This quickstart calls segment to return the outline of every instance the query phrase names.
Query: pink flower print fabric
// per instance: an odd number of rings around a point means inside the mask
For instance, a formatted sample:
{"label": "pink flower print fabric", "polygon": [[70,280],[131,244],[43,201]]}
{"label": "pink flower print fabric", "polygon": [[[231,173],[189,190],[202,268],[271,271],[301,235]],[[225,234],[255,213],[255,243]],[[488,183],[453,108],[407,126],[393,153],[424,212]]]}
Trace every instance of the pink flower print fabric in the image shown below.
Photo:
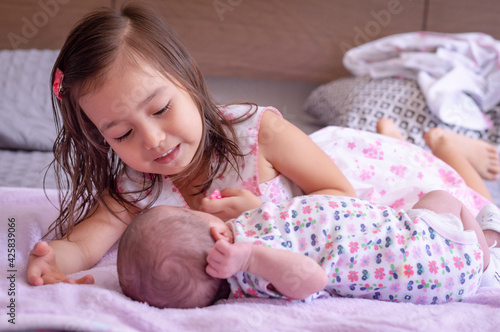
{"label": "pink flower print fabric", "polygon": [[[269,202],[228,222],[233,228],[236,241],[251,242],[255,244],[283,250],[289,250],[309,256],[322,266],[329,278],[329,283],[325,289],[307,298],[306,302],[318,298],[334,296],[357,297],[379,300],[425,304],[435,304],[461,300],[477,292],[482,273],[483,257],[475,233],[444,229],[441,216],[425,210],[411,210],[410,214],[383,206],[376,205],[360,199],[345,197],[313,195],[299,197],[277,204]],[[262,278],[245,272],[241,272],[228,279],[235,297],[283,297],[268,289],[269,282]]]}
{"label": "pink flower print fabric", "polygon": [[375,203],[398,208],[409,209],[425,194],[433,190],[445,190],[463,202],[471,211],[475,215],[489,201],[467,186],[458,173],[448,165],[428,152],[415,145],[409,143],[373,133],[346,128],[332,127],[327,127],[312,134],[310,138],[324,150],[332,159],[351,183],[360,198],[369,200]]}

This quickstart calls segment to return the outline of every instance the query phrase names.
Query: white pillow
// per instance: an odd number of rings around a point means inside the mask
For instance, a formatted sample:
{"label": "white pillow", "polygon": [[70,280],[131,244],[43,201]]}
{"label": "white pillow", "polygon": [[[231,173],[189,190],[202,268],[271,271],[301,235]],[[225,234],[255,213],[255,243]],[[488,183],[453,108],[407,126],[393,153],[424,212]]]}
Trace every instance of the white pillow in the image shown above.
{"label": "white pillow", "polygon": [[0,148],[11,149],[48,151],[52,149],[56,134],[51,103],[51,93],[50,78],[51,70],[59,52],[58,50],[0,50]]}

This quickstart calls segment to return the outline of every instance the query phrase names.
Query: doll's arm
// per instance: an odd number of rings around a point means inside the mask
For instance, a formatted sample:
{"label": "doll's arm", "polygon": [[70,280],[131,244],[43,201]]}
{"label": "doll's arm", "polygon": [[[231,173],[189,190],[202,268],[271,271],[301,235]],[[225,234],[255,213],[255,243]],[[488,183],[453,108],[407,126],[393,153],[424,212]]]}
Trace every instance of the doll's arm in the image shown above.
{"label": "doll's arm", "polygon": [[269,281],[275,291],[291,299],[301,300],[312,294],[321,290],[326,286],[327,280],[327,276],[324,270],[312,259],[304,255],[285,250],[277,249],[261,246],[256,246],[250,243],[239,243],[231,244],[223,239],[218,239],[214,247],[209,252],[207,259],[208,265],[206,270],[209,275],[218,278],[227,278],[240,271],[246,271],[253,274],[258,275]]}

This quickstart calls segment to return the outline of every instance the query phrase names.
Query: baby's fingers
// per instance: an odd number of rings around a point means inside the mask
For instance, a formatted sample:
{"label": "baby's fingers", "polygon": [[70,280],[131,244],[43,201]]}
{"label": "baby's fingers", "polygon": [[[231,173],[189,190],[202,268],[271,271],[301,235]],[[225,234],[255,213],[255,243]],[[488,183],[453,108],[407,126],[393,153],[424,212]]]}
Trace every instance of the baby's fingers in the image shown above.
{"label": "baby's fingers", "polygon": [[224,257],[223,253],[222,253],[214,247],[210,250],[209,251],[207,257],[207,263],[212,265],[216,265],[221,263],[223,261]]}
{"label": "baby's fingers", "polygon": [[215,268],[210,264],[208,264],[206,268],[206,273],[212,277],[215,278],[221,278],[219,273],[217,269]]}
{"label": "baby's fingers", "polygon": [[221,273],[219,270],[221,266],[220,258],[218,253],[210,253],[207,257],[207,262],[208,264],[206,268],[206,273],[215,278],[223,278]]}
{"label": "baby's fingers", "polygon": [[207,265],[206,271],[210,276],[218,278],[226,278],[225,271],[224,273],[225,266],[227,259],[226,255],[227,247],[230,246],[228,242],[224,240],[218,240],[213,248],[208,252],[207,259],[208,267]]}
{"label": "baby's fingers", "polygon": [[231,245],[228,241],[224,239],[221,239],[216,241],[214,248],[223,255],[225,255],[229,253],[231,249]]}
{"label": "baby's fingers", "polygon": [[206,273],[215,278],[216,278],[224,279],[229,277],[234,274],[233,273],[229,273],[225,264],[220,262],[215,261],[209,262],[206,268]]}

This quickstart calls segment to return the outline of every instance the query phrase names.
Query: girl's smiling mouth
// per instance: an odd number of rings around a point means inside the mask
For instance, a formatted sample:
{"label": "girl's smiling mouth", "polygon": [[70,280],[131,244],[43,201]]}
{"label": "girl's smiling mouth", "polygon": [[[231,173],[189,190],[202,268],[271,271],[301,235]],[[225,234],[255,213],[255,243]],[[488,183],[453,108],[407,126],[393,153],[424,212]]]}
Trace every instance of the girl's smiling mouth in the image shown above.
{"label": "girl's smiling mouth", "polygon": [[179,152],[180,146],[180,144],[179,144],[165,153],[154,159],[154,161],[163,164],[167,164],[174,160],[177,156]]}

